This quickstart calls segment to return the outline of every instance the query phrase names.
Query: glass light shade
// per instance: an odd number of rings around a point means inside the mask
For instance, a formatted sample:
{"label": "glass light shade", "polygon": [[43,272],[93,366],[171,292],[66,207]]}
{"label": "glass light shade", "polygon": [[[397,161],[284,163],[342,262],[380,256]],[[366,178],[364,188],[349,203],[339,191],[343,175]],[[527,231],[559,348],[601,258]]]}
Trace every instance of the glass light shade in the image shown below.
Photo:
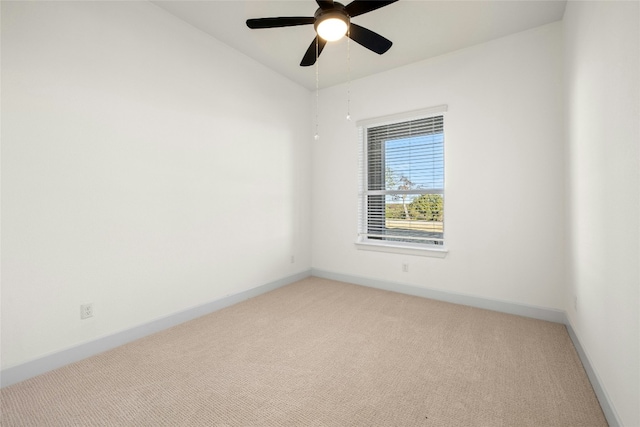
{"label": "glass light shade", "polygon": [[346,33],[348,28],[347,24],[344,20],[337,18],[330,18],[324,20],[318,24],[317,28],[317,32],[320,37],[327,41],[336,41],[343,37]]}

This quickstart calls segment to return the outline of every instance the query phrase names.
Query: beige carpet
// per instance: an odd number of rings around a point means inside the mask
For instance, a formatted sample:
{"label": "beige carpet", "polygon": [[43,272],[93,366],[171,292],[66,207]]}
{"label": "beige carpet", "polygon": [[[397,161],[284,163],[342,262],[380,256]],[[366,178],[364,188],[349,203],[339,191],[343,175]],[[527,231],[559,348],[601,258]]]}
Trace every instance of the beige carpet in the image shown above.
{"label": "beige carpet", "polygon": [[414,297],[316,278],[310,278],[105,353],[1,390],[2,426],[433,426],[602,426],[607,424],[585,373],[563,325]]}

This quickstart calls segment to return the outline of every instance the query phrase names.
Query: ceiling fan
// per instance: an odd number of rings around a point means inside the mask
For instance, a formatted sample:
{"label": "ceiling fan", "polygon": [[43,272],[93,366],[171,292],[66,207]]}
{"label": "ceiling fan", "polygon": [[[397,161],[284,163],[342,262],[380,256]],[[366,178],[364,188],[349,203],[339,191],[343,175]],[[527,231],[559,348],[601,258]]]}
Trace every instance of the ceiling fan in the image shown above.
{"label": "ceiling fan", "polygon": [[393,3],[399,0],[373,0],[369,1],[359,0],[354,0],[346,6],[332,0],[315,0],[319,7],[313,17],[281,17],[250,19],[246,21],[247,26],[252,29],[274,28],[313,24],[317,34],[307,50],[300,64],[302,66],[310,66],[314,64],[328,41],[338,40],[345,35],[366,48],[378,54],[383,54],[392,46],[392,42],[379,34],[351,22],[351,18],[370,12]]}

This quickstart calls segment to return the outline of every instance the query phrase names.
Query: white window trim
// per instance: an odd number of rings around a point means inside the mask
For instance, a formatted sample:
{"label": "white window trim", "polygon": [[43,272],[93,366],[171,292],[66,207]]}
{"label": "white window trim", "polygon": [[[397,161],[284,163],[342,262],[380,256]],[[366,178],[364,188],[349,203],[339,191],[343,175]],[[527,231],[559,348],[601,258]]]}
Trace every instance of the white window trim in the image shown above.
{"label": "white window trim", "polygon": [[391,124],[402,121],[408,121],[441,115],[447,112],[449,106],[445,105],[441,105],[439,106],[407,112],[384,116],[360,120],[355,123],[357,128],[363,127],[382,126],[387,124]]}
{"label": "white window trim", "polygon": [[380,252],[393,253],[407,255],[411,255],[431,257],[442,258],[446,257],[449,251],[447,248],[423,247],[411,247],[409,242],[401,245],[390,243],[373,243],[370,241],[361,241],[359,240],[355,242],[355,247],[359,250]]}
{"label": "white window trim", "polygon": [[[420,244],[375,241],[369,240],[359,234],[360,230],[358,230],[357,240],[354,244],[358,250],[392,253],[432,257],[443,258],[448,254],[449,250],[444,244],[442,247],[419,245]],[[362,131],[363,128],[375,126],[381,126],[394,123],[431,117],[439,115],[444,115],[448,109],[448,105],[441,105],[435,107],[391,115],[361,120],[356,122],[356,126],[359,130],[359,143],[362,150],[366,142],[366,132]],[[358,182],[359,191],[362,191],[363,182]],[[446,207],[445,209],[445,225],[446,223]],[[360,162],[367,160],[361,158]],[[360,193],[359,198],[363,196]]]}

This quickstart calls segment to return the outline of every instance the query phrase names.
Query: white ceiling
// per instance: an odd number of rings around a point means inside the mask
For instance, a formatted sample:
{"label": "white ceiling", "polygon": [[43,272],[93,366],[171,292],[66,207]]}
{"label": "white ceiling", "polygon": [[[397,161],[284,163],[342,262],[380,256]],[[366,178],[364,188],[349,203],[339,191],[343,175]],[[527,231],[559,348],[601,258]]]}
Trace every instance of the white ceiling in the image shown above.
{"label": "white ceiling", "polygon": [[[385,36],[394,43],[390,50],[382,55],[375,54],[354,42],[347,43],[346,39],[327,44],[319,59],[319,83],[321,88],[346,82],[350,78],[355,79],[377,73],[556,21],[561,20],[567,0],[521,0],[499,1],[475,0],[401,0],[390,5],[354,18],[353,22]],[[312,90],[316,84],[316,67],[299,67],[300,60],[315,36],[313,25],[281,28],[250,30],[244,22],[250,18],[289,16],[313,16],[317,6],[314,0],[291,0],[285,1],[263,0],[256,1],[184,0],[155,0],[154,4],[288,78]]]}

